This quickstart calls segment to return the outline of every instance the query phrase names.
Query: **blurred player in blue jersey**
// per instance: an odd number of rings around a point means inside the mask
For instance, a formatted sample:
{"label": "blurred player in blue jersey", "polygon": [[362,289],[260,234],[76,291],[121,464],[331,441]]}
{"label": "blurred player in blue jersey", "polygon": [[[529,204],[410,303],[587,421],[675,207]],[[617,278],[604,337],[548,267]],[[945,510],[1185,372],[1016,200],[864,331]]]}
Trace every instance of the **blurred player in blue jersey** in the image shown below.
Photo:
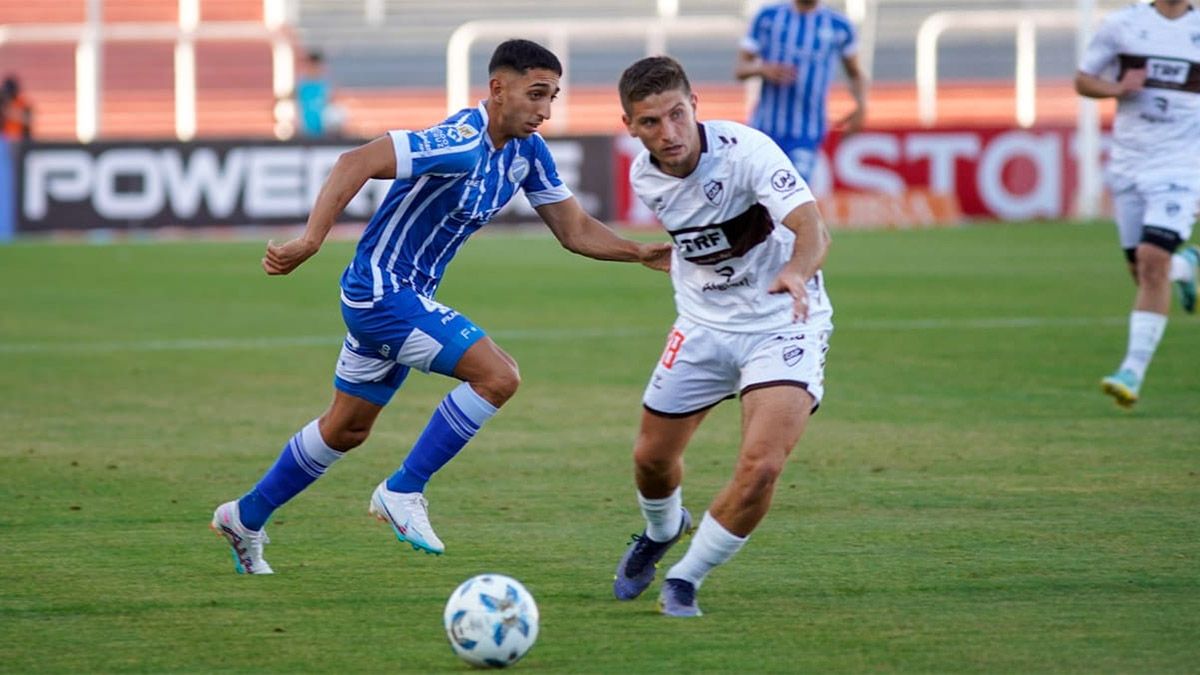
{"label": "blurred player in blue jersey", "polygon": [[740,46],[734,73],[739,80],[761,77],[760,97],[750,125],[766,133],[782,148],[806,181],[812,181],[818,151],[827,131],[826,104],[835,61],[840,59],[856,107],[835,123],[849,135],[862,129],[866,108],[866,81],[857,61],[857,41],[853,26],[845,16],[819,4],[818,0],[794,0],[790,2],[764,5],[755,15]]}
{"label": "blurred player in blue jersey", "polygon": [[444,398],[398,470],[377,486],[369,502],[369,513],[390,524],[399,539],[421,550],[440,555],[445,549],[430,524],[423,490],[430,477],[456,455],[515,392],[520,380],[516,362],[465,316],[433,299],[447,264],[468,237],[490,221],[520,189],[565,249],[594,259],[637,262],[661,271],[669,268],[671,244],[641,244],[620,237],[585,212],[562,181],[537,127],[549,118],[563,69],[553,53],[528,40],[509,40],[495,49],[489,67],[489,97],[477,107],[459,111],[438,125],[422,131],[393,131],[340,157],[319,193],[302,236],[282,244],[269,243],[261,265],[269,275],[288,274],[318,251],[338,215],[370,178],[395,179],[385,199],[367,226],[341,281],[341,311],[348,330],[335,370],[333,404],[291,438],[274,464],[245,496],[217,507],[211,526],[230,543],[237,572],[259,574],[273,571],[263,558],[264,526],[271,513],[303,490],[345,454],[365,441],[376,419],[412,368],[454,377],[462,382]]}

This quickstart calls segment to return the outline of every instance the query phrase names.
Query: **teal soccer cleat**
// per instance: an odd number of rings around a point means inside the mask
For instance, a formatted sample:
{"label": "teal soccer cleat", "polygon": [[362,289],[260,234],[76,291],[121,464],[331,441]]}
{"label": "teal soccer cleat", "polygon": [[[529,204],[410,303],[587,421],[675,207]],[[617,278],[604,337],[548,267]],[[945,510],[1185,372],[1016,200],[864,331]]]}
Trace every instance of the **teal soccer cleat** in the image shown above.
{"label": "teal soccer cleat", "polygon": [[695,617],[703,615],[696,601],[696,588],[692,583],[681,579],[668,578],[664,582],[658,601],[658,606],[661,613],[667,616],[678,617]]}
{"label": "teal soccer cleat", "polygon": [[1200,272],[1200,249],[1193,245],[1183,247],[1179,254],[1188,260],[1193,269],[1193,275],[1190,281],[1175,281],[1176,294],[1183,310],[1187,313],[1192,314],[1196,313],[1197,299],[1197,276]]}
{"label": "teal soccer cleat", "polygon": [[1101,382],[1102,390],[1107,394],[1113,397],[1118,406],[1128,409],[1133,407],[1139,398],[1140,380],[1132,370],[1123,369],[1111,375],[1104,377]]}
{"label": "teal soccer cleat", "polygon": [[618,564],[614,578],[613,591],[616,598],[620,600],[631,600],[639,596],[651,583],[655,576],[657,565],[669,549],[687,533],[693,531],[691,515],[686,508],[682,508],[681,526],[673,538],[665,542],[658,542],[651,539],[645,533],[633,535],[631,543]]}

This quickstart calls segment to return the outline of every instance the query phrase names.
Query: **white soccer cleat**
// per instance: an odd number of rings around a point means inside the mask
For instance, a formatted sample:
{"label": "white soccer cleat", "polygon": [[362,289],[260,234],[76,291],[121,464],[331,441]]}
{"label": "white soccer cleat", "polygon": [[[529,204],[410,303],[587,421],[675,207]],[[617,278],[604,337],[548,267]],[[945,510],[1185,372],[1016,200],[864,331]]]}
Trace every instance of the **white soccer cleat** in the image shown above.
{"label": "white soccer cleat", "polygon": [[422,493],[399,493],[388,490],[385,482],[379,483],[370,500],[369,513],[379,520],[389,523],[399,540],[410,544],[414,550],[421,550],[437,555],[444,553],[444,545],[433,530],[428,517],[428,504]]}
{"label": "white soccer cleat", "polygon": [[225,538],[230,548],[236,571],[240,574],[273,574],[273,570],[263,558],[263,546],[270,542],[264,530],[256,531],[245,528],[240,519],[237,500],[223,503],[215,510],[210,528],[219,535]]}

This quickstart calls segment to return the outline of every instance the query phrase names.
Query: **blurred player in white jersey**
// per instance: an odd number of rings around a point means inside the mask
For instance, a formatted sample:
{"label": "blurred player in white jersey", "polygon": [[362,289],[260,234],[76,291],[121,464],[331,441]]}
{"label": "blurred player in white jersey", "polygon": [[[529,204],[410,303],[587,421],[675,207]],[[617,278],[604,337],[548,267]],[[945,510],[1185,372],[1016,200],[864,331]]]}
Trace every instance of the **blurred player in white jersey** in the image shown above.
{"label": "blurred player in white jersey", "polygon": [[854,28],[848,18],[814,0],[789,0],[762,6],[751,21],[748,32],[741,42],[735,69],[737,79],[762,78],[759,99],[750,124],[773,138],[789,157],[805,181],[812,181],[818,152],[827,132],[826,103],[835,63],[840,61],[856,106],[852,111],[837,121],[835,126],[850,134],[861,130],[865,117],[867,83],[857,61],[857,41]]}
{"label": "blurred player in white jersey", "polygon": [[1124,408],[1136,404],[1148,365],[1166,328],[1173,282],[1185,312],[1196,312],[1196,268],[1200,261],[1200,249],[1187,245],[1200,203],[1200,13],[1183,0],[1157,0],[1151,4],[1136,4],[1106,16],[1082,58],[1074,85],[1080,95],[1095,98],[1119,99],[1107,172],[1119,238],[1137,287],[1130,319],[1127,355],[1114,373],[1102,379],[1102,389]]}
{"label": "blurred player in white jersey", "polygon": [[638,262],[664,271],[669,263],[670,244],[643,244],[620,237],[586,213],[559,178],[549,150],[536,129],[549,118],[563,69],[553,53],[528,40],[508,40],[496,48],[489,65],[489,98],[476,107],[459,111],[437,126],[421,131],[393,131],[341,156],[320,191],[302,236],[279,245],[269,244],[261,265],[269,275],[288,274],[319,250],[337,216],[370,178],[395,179],[385,199],[367,226],[341,281],[341,310],[348,332],[335,368],[333,400],[326,412],[303,427],[285,446],[277,461],[245,496],[218,506],[211,526],[228,541],[238,573],[272,573],[262,555],[266,522],[273,512],[326,472],[329,466],[366,440],[376,419],[412,369],[449,376],[461,381],[443,400],[397,471],[377,485],[369,501],[369,512],[390,525],[398,538],[421,550],[440,555],[445,547],[430,525],[424,491],[430,477],[452,459],[515,392],[520,380],[516,362],[466,317],[433,298],[449,261],[469,236],[484,226],[521,190],[561,244],[570,251],[595,259]]}
{"label": "blurred player in white jersey", "polygon": [[671,271],[678,316],[644,394],[641,424],[633,454],[638,500],[647,528],[633,539],[617,567],[613,595],[625,601],[639,596],[653,581],[656,563],[692,526],[691,514],[683,508],[681,490],[684,448],[710,409],[725,399],[741,396],[743,434],[734,476],[710,504],[683,559],[668,571],[659,598],[660,610],[670,616],[699,616],[695,593],[710,570],[734,556],[768,511],[777,478],[823,395],[825,354],[832,329],[832,310],[820,270],[830,239],[807,184],[780,148],[766,134],[732,121],[696,122],[696,97],[681,66],[669,57],[648,57],[628,67],[619,84],[624,123],[646,148],[631,165],[630,180],[637,195],[655,214],[675,242]]}

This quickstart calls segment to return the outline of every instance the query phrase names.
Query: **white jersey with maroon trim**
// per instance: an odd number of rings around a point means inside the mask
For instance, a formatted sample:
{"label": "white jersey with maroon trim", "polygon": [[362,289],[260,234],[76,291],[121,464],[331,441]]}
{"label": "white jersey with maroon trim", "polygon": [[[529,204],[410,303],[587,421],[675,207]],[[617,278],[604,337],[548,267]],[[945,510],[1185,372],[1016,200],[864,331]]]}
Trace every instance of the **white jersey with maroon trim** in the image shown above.
{"label": "white jersey with maroon trim", "polygon": [[[633,162],[629,175],[634,192],[654,213],[675,242],[671,272],[678,314],[702,325],[733,332],[766,332],[793,326],[793,299],[788,293],[769,294],[767,290],[792,254],[795,235],[780,221],[795,208],[813,200],[812,192],[786,156],[768,136],[743,124],[727,121],[710,121],[699,125],[702,146],[699,164],[689,176],[680,179],[662,172],[644,149]],[[828,323],[833,311],[819,271],[807,284],[811,323]]]}
{"label": "white jersey with maroon trim", "polygon": [[1110,76],[1118,80],[1129,69],[1146,68],[1147,76],[1144,89],[1136,94],[1119,100],[1114,126],[1110,168],[1115,174],[1138,179],[1148,174],[1200,174],[1200,13],[1194,8],[1175,20],[1165,18],[1152,5],[1140,3],[1109,14],[1097,30],[1080,62],[1079,70],[1093,76]]}

